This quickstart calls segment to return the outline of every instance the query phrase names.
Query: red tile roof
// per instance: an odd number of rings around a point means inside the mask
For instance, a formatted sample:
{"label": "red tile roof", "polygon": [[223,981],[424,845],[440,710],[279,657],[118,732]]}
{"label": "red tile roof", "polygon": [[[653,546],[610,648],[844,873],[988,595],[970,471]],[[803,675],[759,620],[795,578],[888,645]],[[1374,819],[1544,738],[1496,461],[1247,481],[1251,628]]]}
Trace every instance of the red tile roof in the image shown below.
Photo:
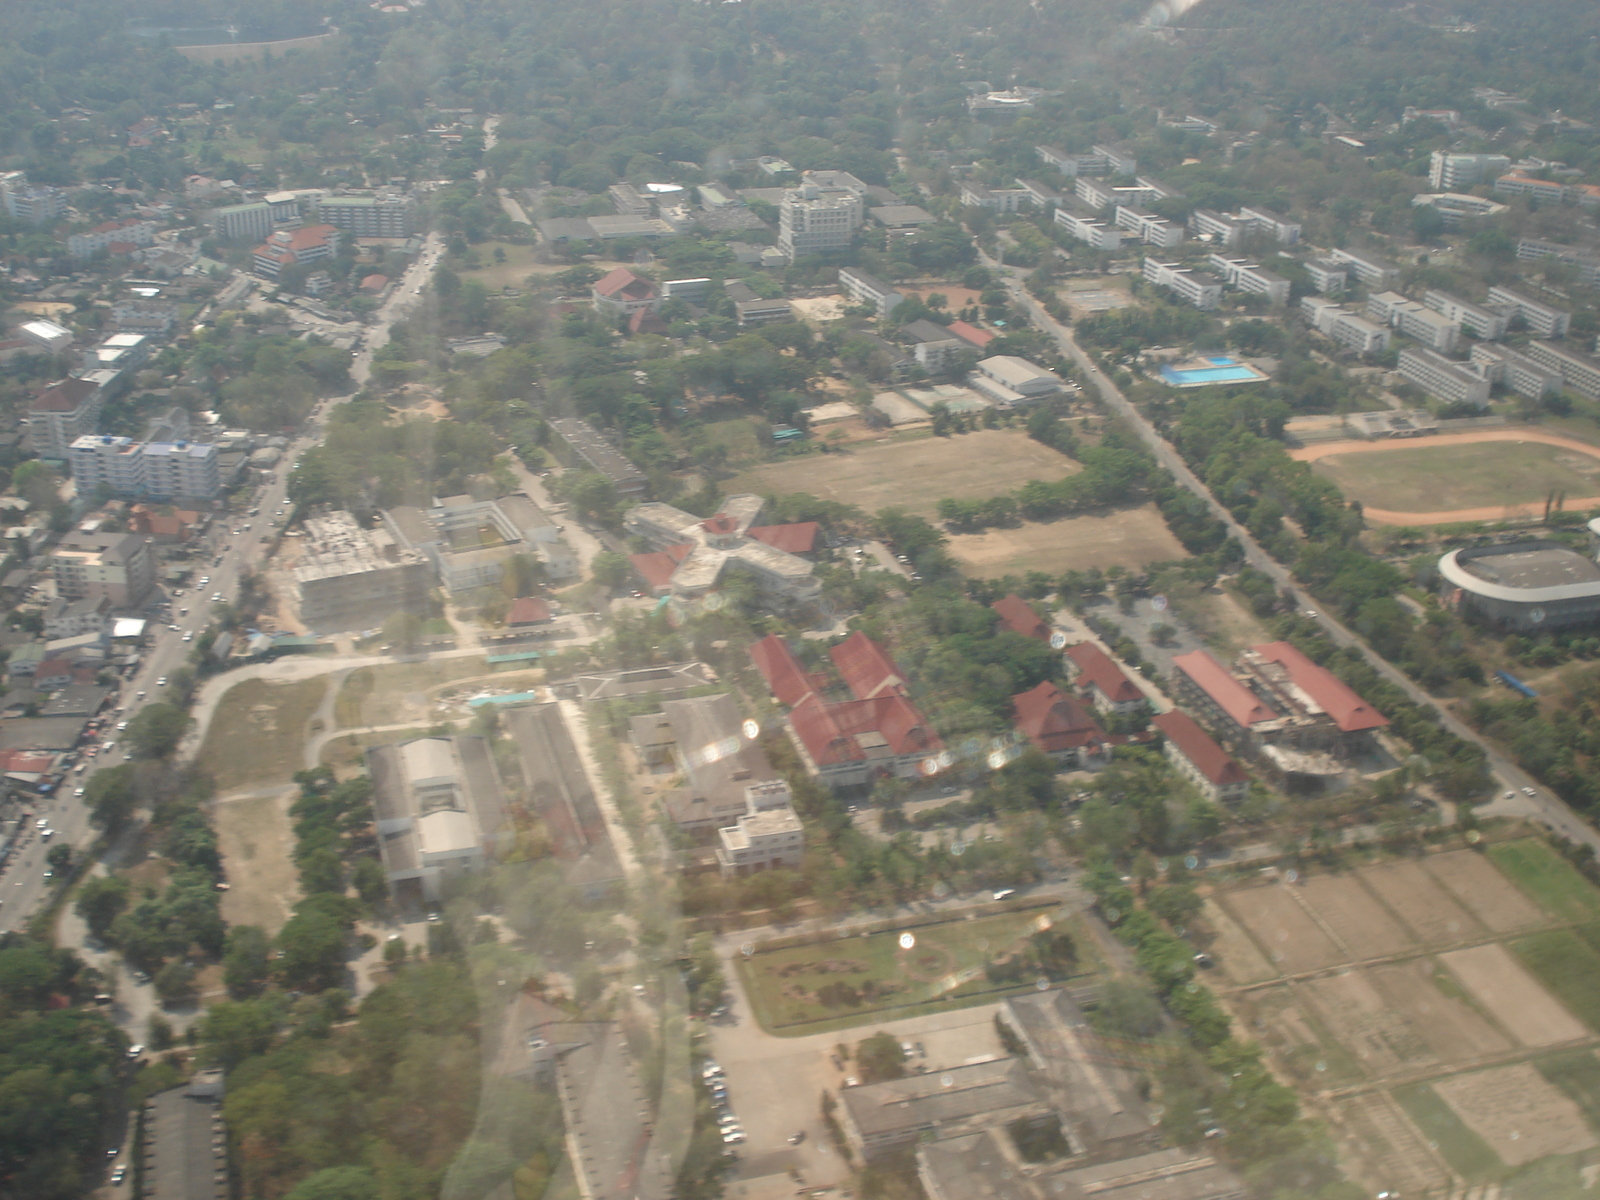
{"label": "red tile roof", "polygon": [[948,331],[975,348],[980,350],[984,348],[997,336],[991,332],[983,330],[961,320],[954,320],[946,327]]}
{"label": "red tile roof", "polygon": [[1173,657],[1172,663],[1240,726],[1247,729],[1258,723],[1276,719],[1280,715],[1259,699],[1250,689],[1229,673],[1226,667],[1204,649]]}
{"label": "red tile roof", "polygon": [[1175,710],[1152,717],[1152,724],[1163,733],[1171,744],[1209,780],[1221,788],[1246,782],[1248,777],[1240,766],[1191,718],[1181,711]]}
{"label": "red tile roof", "polygon": [[1075,680],[1078,685],[1092,685],[1113,704],[1132,702],[1144,699],[1144,694],[1109,655],[1092,642],[1083,642],[1067,648],[1065,655],[1077,665],[1079,672]]}
{"label": "red tile roof", "polygon": [[69,378],[50,385],[36,395],[30,406],[30,411],[38,413],[49,412],[73,412],[99,390],[98,385],[81,379]]}
{"label": "red tile roof", "polygon": [[550,620],[552,615],[548,603],[541,597],[525,597],[516,597],[510,605],[507,616],[507,626],[543,623]]}
{"label": "red tile roof", "polygon": [[637,574],[653,589],[668,588],[681,560],[664,551],[630,555],[630,562]]}
{"label": "red tile roof", "polygon": [[657,293],[654,285],[625,267],[617,267],[593,285],[593,291],[600,296],[613,299],[624,299],[641,300],[648,299]]}
{"label": "red tile roof", "polygon": [[372,274],[363,278],[360,283],[360,290],[373,293],[380,292],[388,285],[389,281],[388,277],[382,274]]}
{"label": "red tile roof", "polygon": [[702,521],[702,527],[710,534],[730,534],[736,532],[738,528],[738,522],[725,514],[719,513]]}
{"label": "red tile roof", "polygon": [[885,651],[863,633],[857,630],[848,639],[831,650],[830,655],[846,684],[857,699],[866,700],[886,691],[906,694],[905,681],[898,668]]}
{"label": "red tile roof", "polygon": [[1012,631],[1024,636],[1048,642],[1051,634],[1051,627],[1018,595],[1011,593],[989,606],[999,615],[1001,624]]}
{"label": "red tile roof", "polygon": [[784,641],[775,635],[769,635],[749,647],[750,656],[776,699],[785,706],[795,706],[808,695],[821,689],[822,683],[819,678],[807,672]]}
{"label": "red tile roof", "polygon": [[1036,747],[1047,754],[1102,743],[1106,736],[1081,698],[1065,692],[1049,681],[1045,681],[1029,691],[1013,696],[1012,703],[1016,728]]}
{"label": "red tile roof", "polygon": [[49,771],[57,758],[53,752],[34,750],[14,749],[0,752],[0,771],[8,773],[31,774],[41,774]]}
{"label": "red tile roof", "polygon": [[1289,642],[1275,642],[1251,647],[1253,651],[1284,668],[1292,682],[1318,706],[1332,717],[1342,732],[1355,732],[1388,726],[1388,720],[1330,672],[1314,663]]}
{"label": "red tile roof", "polygon": [[[821,766],[864,760],[874,756],[869,747],[874,733],[883,738],[885,755],[901,756],[937,752],[943,743],[927,726],[921,714],[907,699],[893,692],[866,699],[827,704],[813,693],[805,697],[790,713],[791,726],[815,763]],[[869,746],[861,745],[864,734]]]}
{"label": "red tile roof", "polygon": [[764,543],[792,554],[803,555],[813,552],[820,527],[817,522],[802,522],[789,524],[753,527],[746,530],[749,536]]}
{"label": "red tile roof", "polygon": [[669,328],[665,321],[656,313],[648,309],[641,309],[631,314],[628,321],[629,332],[635,334],[665,334]]}

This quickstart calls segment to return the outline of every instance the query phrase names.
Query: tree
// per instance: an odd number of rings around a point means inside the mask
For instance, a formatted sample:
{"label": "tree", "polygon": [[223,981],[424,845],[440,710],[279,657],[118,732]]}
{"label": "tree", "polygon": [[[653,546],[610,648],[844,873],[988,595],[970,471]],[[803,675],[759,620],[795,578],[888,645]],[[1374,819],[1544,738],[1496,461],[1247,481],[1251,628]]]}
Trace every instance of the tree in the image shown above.
{"label": "tree", "polygon": [[282,954],[277,964],[280,977],[285,987],[305,991],[322,991],[339,985],[343,980],[349,916],[344,898],[327,893],[315,893],[301,901],[295,913],[279,932],[276,942]]}
{"label": "tree", "polygon": [[186,960],[178,959],[167,964],[154,976],[154,988],[164,1004],[176,1003],[190,998],[193,992],[196,971]]}
{"label": "tree", "polygon": [[887,1031],[880,1031],[858,1044],[856,1056],[862,1082],[871,1083],[902,1078],[905,1072],[904,1067],[905,1056],[897,1039]]}
{"label": "tree", "polygon": [[631,565],[625,556],[611,551],[603,551],[594,556],[591,567],[594,580],[603,586],[613,589],[620,588],[627,580],[631,572]]}
{"label": "tree", "polygon": [[155,703],[147,706],[130,721],[126,733],[137,757],[149,759],[166,758],[176,749],[188,727],[189,717],[185,711],[169,703]]}
{"label": "tree", "polygon": [[135,810],[137,802],[132,765],[126,763],[113,768],[102,770],[93,775],[85,790],[84,802],[90,810],[92,823],[111,834],[119,831]]}
{"label": "tree", "polygon": [[87,880],[79,890],[75,911],[96,938],[104,938],[117,916],[127,907],[130,887],[127,878],[120,876],[97,876]]}
{"label": "tree", "polygon": [[248,925],[239,925],[231,928],[228,934],[223,962],[225,987],[234,999],[243,999],[259,994],[265,987],[269,978],[269,939],[261,928]]}
{"label": "tree", "polygon": [[417,614],[409,612],[400,612],[392,615],[384,621],[382,628],[382,636],[393,649],[404,652],[414,652],[421,643],[423,622]]}
{"label": "tree", "polygon": [[73,849],[69,844],[59,843],[51,847],[46,857],[47,864],[58,874],[65,874],[71,866],[73,859]]}
{"label": "tree", "polygon": [[274,1029],[274,1023],[263,1001],[223,1001],[211,1006],[198,1024],[199,1043],[206,1061],[229,1072],[247,1059],[264,1053],[270,1045]]}
{"label": "tree", "polygon": [[360,1166],[341,1166],[321,1170],[304,1178],[283,1200],[379,1200],[380,1192],[378,1180],[367,1167]]}

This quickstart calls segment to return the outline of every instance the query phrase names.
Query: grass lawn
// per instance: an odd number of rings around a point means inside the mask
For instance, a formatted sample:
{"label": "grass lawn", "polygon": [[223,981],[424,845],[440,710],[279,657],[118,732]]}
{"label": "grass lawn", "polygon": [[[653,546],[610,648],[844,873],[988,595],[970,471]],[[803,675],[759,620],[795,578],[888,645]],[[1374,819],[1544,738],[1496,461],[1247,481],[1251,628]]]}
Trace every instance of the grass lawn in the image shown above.
{"label": "grass lawn", "polygon": [[982,533],[950,535],[946,548],[965,574],[988,579],[1038,570],[1053,576],[1070,569],[1122,567],[1137,572],[1150,563],[1182,559],[1189,556],[1152,503],[1141,506],[1064,518],[1042,523],[1025,522],[1014,528],[993,528]]}
{"label": "grass lawn", "polygon": [[246,680],[228,691],[217,706],[196,764],[214,778],[220,795],[245,786],[289,782],[292,775],[302,769],[307,723],[324,697],[327,680],[317,678],[287,683],[276,683],[258,679]]}
{"label": "grass lawn", "polygon": [[871,513],[893,505],[927,518],[934,518],[941,498],[988,498],[1012,491],[1030,479],[1057,480],[1080,469],[1076,462],[1028,437],[1021,429],[982,430],[949,438],[919,437],[913,440],[858,443],[847,453],[805,456],[762,465],[722,484],[724,493],[788,494],[798,492],[856,505]]}
{"label": "grass lawn", "polygon": [[488,673],[486,657],[474,656],[412,663],[390,663],[354,669],[345,679],[335,700],[334,715],[337,728],[356,728],[426,718],[429,705],[425,693],[432,687],[455,680]]}
{"label": "grass lawn", "polygon": [[[998,987],[1032,987],[1039,972],[1030,968],[1025,978],[998,983],[989,978],[984,967],[1025,947],[1042,919],[1054,919],[1048,908],[969,920],[957,920],[910,930],[916,941],[910,951],[900,947],[901,930],[875,932],[807,945],[758,949],[750,958],[738,960],[738,969],[759,1022],[770,1032],[793,1035],[809,1034],[883,1019],[996,999]],[[1079,954],[1070,976],[1090,974],[1094,967],[1092,934],[1070,919],[1057,927],[1071,936]]]}
{"label": "grass lawn", "polygon": [[1577,497],[1600,494],[1600,461],[1572,450],[1544,444],[1500,441],[1471,444],[1335,454],[1316,460],[1313,470],[1337,484],[1346,497],[1376,508],[1400,512],[1425,512],[1538,502],[1553,488]]}
{"label": "grass lawn", "polygon": [[1600,1031],[1600,955],[1575,933],[1569,930],[1557,930],[1524,937],[1511,943],[1510,947],[1523,963],[1573,1014],[1593,1030]]}
{"label": "grass lawn", "polygon": [[1556,918],[1574,922],[1600,919],[1600,892],[1570,864],[1544,842],[1532,837],[1492,846],[1488,852],[1494,863],[1542,908]]}
{"label": "grass lawn", "polygon": [[1505,1170],[1504,1164],[1484,1140],[1466,1126],[1444,1100],[1424,1083],[1394,1089],[1393,1096],[1430,1142],[1434,1143],[1454,1170],[1469,1182],[1477,1182],[1501,1176]]}
{"label": "grass lawn", "polygon": [[[536,270],[533,246],[502,242],[486,241],[471,247],[472,253],[482,265],[476,268],[467,268],[461,265],[461,260],[452,256],[444,263],[464,279],[478,280],[493,293],[507,287],[521,287],[525,279]],[[505,262],[497,262],[494,257],[496,249],[503,251]]]}
{"label": "grass lawn", "polygon": [[1534,1063],[1541,1074],[1577,1104],[1592,1127],[1600,1130],[1600,1060],[1592,1051],[1581,1050],[1554,1055]]}

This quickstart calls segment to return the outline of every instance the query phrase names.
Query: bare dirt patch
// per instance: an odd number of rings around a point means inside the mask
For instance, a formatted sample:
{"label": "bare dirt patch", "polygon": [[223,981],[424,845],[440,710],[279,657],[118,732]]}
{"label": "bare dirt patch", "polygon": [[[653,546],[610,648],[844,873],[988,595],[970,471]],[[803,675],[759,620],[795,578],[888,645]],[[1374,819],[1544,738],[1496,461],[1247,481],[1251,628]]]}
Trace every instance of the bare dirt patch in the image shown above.
{"label": "bare dirt patch", "polygon": [[1362,881],[1410,927],[1425,945],[1446,945],[1481,936],[1484,927],[1417,862],[1394,862],[1362,869],[1357,872]]}
{"label": "bare dirt patch", "polygon": [[1576,1153],[1599,1145],[1577,1105],[1542,1077],[1531,1064],[1521,1063],[1433,1082],[1434,1091],[1444,1099],[1467,1126],[1480,1136],[1508,1166],[1519,1166],[1549,1155]]}
{"label": "bare dirt patch", "polygon": [[1404,1014],[1408,1022],[1441,1061],[1454,1062],[1513,1048],[1510,1040],[1479,1013],[1461,999],[1442,991],[1434,975],[1435,967],[1430,959],[1420,958],[1370,968],[1369,973],[1375,985],[1394,1010]]}
{"label": "bare dirt patch", "polygon": [[1220,968],[1234,984],[1245,984],[1259,982],[1273,977],[1279,973],[1238,923],[1215,902],[1206,900],[1203,911],[1205,921],[1216,934],[1210,949]]}
{"label": "bare dirt patch", "polygon": [[1274,885],[1244,889],[1227,895],[1224,899],[1225,905],[1253,935],[1279,970],[1292,974],[1324,968],[1342,962],[1346,957],[1340,950],[1282,887]]}
{"label": "bare dirt patch", "polygon": [[1312,906],[1321,919],[1345,945],[1357,960],[1391,955],[1413,947],[1414,943],[1407,931],[1351,876],[1317,876],[1304,882],[1300,893]]}
{"label": "bare dirt patch", "polygon": [[1376,1177],[1408,1194],[1424,1194],[1449,1185],[1451,1178],[1414,1125],[1386,1093],[1369,1093],[1337,1103],[1334,1107],[1339,1116],[1338,1126],[1349,1131],[1362,1150]]}
{"label": "bare dirt patch", "polygon": [[275,794],[218,800],[213,809],[213,820],[230,888],[221,898],[221,914],[230,925],[252,924],[273,935],[287,921],[298,893],[297,875],[291,859],[292,825],[288,810],[297,793],[292,786]]}
{"label": "bare dirt patch", "polygon": [[723,485],[725,492],[803,493],[858,506],[870,512],[894,505],[930,519],[936,515],[938,499],[947,498],[986,498],[1009,492],[1030,479],[1055,480],[1081,469],[1077,463],[1014,429],[982,430],[952,438],[923,438],[861,446],[846,454],[812,455],[765,465],[739,475]]}
{"label": "bare dirt patch", "polygon": [[1426,859],[1425,868],[1465,907],[1495,933],[1519,930],[1546,923],[1546,916],[1488,860],[1474,851],[1459,850]]}
{"label": "bare dirt patch", "polygon": [[1350,971],[1314,980],[1304,985],[1316,1008],[1339,1042],[1356,1057],[1363,1068],[1374,1076],[1386,1075],[1401,1068],[1426,1064],[1436,1060],[1433,1050],[1419,1032],[1376,986],[1367,971]]}
{"label": "bare dirt patch", "polygon": [[1027,523],[1015,528],[993,529],[980,534],[950,536],[947,548],[967,575],[990,578],[1036,570],[1053,575],[1069,569],[1107,568],[1115,565],[1135,570],[1153,562],[1187,558],[1187,554],[1152,504],[1108,513],[1073,517],[1045,523]]}
{"label": "bare dirt patch", "polygon": [[1439,959],[1464,984],[1475,1000],[1522,1044],[1533,1047],[1554,1045],[1587,1037],[1588,1030],[1557,1001],[1529,974],[1506,948],[1497,943],[1444,953]]}

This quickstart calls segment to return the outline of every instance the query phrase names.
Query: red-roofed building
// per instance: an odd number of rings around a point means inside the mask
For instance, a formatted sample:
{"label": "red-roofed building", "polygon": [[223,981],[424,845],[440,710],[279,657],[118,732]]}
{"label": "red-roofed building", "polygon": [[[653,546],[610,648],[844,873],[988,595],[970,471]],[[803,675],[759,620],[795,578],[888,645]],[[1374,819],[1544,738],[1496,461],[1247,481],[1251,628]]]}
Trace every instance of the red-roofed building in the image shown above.
{"label": "red-roofed building", "polygon": [[813,553],[820,528],[819,524],[813,521],[769,526],[757,526],[749,528],[746,532],[750,537],[791,554],[804,556]]}
{"label": "red-roofed building", "polygon": [[389,283],[388,277],[382,274],[375,273],[367,276],[362,279],[359,286],[361,292],[371,295],[381,294]]}
{"label": "red-roofed building", "polygon": [[871,698],[828,704],[813,692],[790,712],[789,724],[812,773],[832,787],[859,786],[881,776],[910,777],[920,775],[923,760],[943,748],[940,740],[926,724],[921,714],[903,695],[891,692]]}
{"label": "red-roofed building", "polygon": [[49,385],[35,396],[28,410],[27,425],[33,448],[40,458],[66,460],[69,447],[78,437],[95,432],[100,412],[106,398],[99,383],[77,378],[68,378]]}
{"label": "red-roofed building", "polygon": [[508,609],[507,624],[509,628],[523,628],[551,621],[552,615],[548,604],[542,597],[523,596],[514,599]]}
{"label": "red-roofed building", "polygon": [[906,694],[905,681],[898,668],[885,651],[863,633],[857,630],[842,643],[832,649],[830,655],[846,684],[857,699],[865,700],[887,692]]}
{"label": "red-roofed building", "polygon": [[277,279],[286,267],[306,264],[334,256],[338,250],[340,231],[334,225],[320,224],[291,229],[276,229],[253,253],[253,269],[255,273],[269,279]]}
{"label": "red-roofed building", "polygon": [[158,543],[175,544],[187,541],[194,527],[202,520],[198,512],[173,509],[163,512],[141,503],[132,505],[129,510],[129,531],[154,538]]}
{"label": "red-roofed building", "polygon": [[1245,736],[1266,723],[1278,720],[1279,715],[1205,649],[1173,657],[1175,693],[1180,701],[1192,708],[1227,737]]}
{"label": "red-roofed building", "polygon": [[1132,713],[1147,701],[1145,695],[1114,660],[1093,642],[1084,642],[1067,648],[1064,656],[1066,668],[1077,692],[1088,697],[1098,712]]}
{"label": "red-roofed building", "polygon": [[0,773],[22,776],[36,776],[48,773],[53,769],[57,757],[55,753],[50,751],[19,749],[0,751]]}
{"label": "red-roofed building", "polygon": [[1154,716],[1152,723],[1165,737],[1164,751],[1173,765],[1213,802],[1234,802],[1244,799],[1248,792],[1249,778],[1241,767],[1188,714],[1175,710]]}
{"label": "red-roofed building", "polygon": [[1052,631],[1050,624],[1042,618],[1018,595],[1012,593],[991,604],[991,609],[999,616],[1000,622],[1004,627],[1020,635],[1049,643]]}
{"label": "red-roofed building", "polygon": [[1280,704],[1281,708],[1305,719],[1325,715],[1342,735],[1364,734],[1390,724],[1386,718],[1328,670],[1314,663],[1290,643],[1281,641],[1253,646],[1241,657],[1241,664]]}
{"label": "red-roofed building", "polygon": [[1088,758],[1102,755],[1107,737],[1084,700],[1045,680],[1029,691],[1011,697],[1016,729],[1035,747],[1063,764],[1085,766]]}
{"label": "red-roofed building", "polygon": [[750,647],[749,654],[777,701],[787,707],[795,706],[808,695],[820,691],[824,684],[820,678],[806,671],[785,642],[775,635],[769,635]]}
{"label": "red-roofed building", "polygon": [[643,334],[664,335],[669,331],[666,323],[655,311],[641,308],[631,313],[628,320],[628,330],[630,334]]}
{"label": "red-roofed building", "polygon": [[948,332],[977,350],[984,350],[989,343],[993,341],[996,335],[960,320],[954,320],[946,328]]}
{"label": "red-roofed building", "polygon": [[682,561],[695,548],[690,545],[685,544],[668,547],[662,551],[630,555],[629,560],[635,572],[654,596],[669,595],[673,577]]}
{"label": "red-roofed building", "polygon": [[629,316],[638,311],[655,311],[661,303],[659,292],[653,283],[624,267],[617,267],[592,285],[591,294],[594,309],[620,317]]}

